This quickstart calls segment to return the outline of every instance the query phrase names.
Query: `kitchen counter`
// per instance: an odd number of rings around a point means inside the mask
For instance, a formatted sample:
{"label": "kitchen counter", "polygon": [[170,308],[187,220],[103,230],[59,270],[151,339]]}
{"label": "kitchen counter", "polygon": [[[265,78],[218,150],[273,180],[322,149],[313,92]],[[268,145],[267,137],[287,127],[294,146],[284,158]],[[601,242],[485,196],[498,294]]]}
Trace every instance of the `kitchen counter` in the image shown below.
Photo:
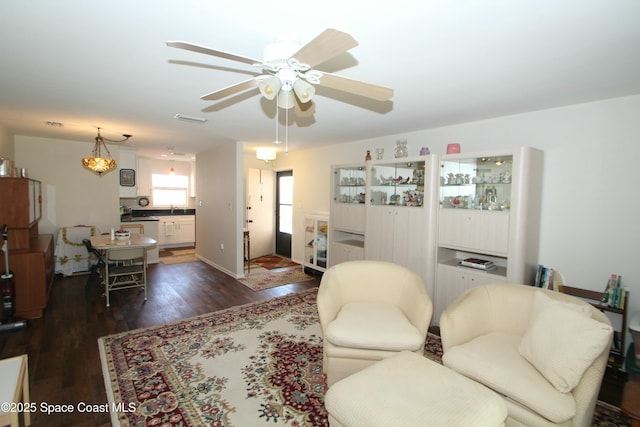
{"label": "kitchen counter", "polygon": [[133,216],[127,215],[122,215],[121,218],[121,222],[132,222],[153,221],[159,221],[160,219],[159,217],[155,216],[131,217]]}
{"label": "kitchen counter", "polygon": [[121,222],[155,221],[159,221],[162,216],[192,216],[196,214],[195,209],[186,209],[182,208],[180,209],[154,209],[132,210],[130,214],[125,214],[121,216]]}

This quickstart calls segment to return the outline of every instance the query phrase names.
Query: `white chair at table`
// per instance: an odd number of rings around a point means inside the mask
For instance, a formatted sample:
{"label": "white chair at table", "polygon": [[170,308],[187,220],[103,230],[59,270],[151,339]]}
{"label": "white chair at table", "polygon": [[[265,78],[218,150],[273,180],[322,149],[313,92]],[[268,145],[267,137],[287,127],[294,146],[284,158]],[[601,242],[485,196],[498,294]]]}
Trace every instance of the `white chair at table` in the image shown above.
{"label": "white chair at table", "polygon": [[124,248],[111,248],[106,250],[105,283],[106,307],[110,306],[109,292],[117,290],[133,288],[139,288],[144,291],[144,300],[147,301],[147,279],[146,275],[147,265],[147,257],[146,248]]}
{"label": "white chair at table", "polygon": [[90,271],[92,267],[92,260],[82,240],[100,233],[95,226],[91,226],[77,225],[79,226],[64,227],[59,230],[55,251],[55,273],[60,273],[66,276],[70,276],[76,273]]}

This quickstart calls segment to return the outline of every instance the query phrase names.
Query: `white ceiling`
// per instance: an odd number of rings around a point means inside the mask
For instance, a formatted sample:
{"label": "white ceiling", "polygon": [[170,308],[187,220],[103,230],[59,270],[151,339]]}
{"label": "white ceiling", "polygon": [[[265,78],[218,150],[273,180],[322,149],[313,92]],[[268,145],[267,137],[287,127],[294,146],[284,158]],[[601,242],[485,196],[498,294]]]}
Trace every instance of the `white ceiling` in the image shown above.
{"label": "white ceiling", "polygon": [[[262,58],[262,48],[277,39],[292,36],[304,44],[329,27],[351,33],[360,46],[315,68],[395,89],[391,102],[376,102],[318,87],[312,109],[301,117],[290,117],[289,148],[340,143],[572,104],[640,93],[640,0],[468,0],[392,0],[373,7],[373,1],[213,0],[121,0],[99,1],[75,0],[1,0],[0,9],[0,123],[14,134],[87,141],[89,151],[98,126],[106,138],[117,139],[123,133],[135,135],[127,144],[150,156],[169,153],[168,146],[180,153],[196,153],[220,143],[247,142],[249,146],[270,145],[275,137],[275,101],[265,101],[257,90],[217,102],[201,101],[200,96],[246,79],[258,71],[249,65],[168,47],[165,41],[182,40],[254,58]],[[206,124],[193,124],[172,119],[176,113],[207,118]],[[45,121],[62,122],[63,128],[47,127]]]}

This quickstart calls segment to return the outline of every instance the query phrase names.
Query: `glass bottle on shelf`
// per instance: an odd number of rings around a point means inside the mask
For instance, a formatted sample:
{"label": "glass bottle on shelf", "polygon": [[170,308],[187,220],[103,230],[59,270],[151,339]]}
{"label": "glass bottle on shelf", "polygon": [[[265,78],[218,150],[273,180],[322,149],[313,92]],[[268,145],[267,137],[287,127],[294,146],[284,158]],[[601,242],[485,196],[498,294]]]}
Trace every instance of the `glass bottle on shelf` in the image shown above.
{"label": "glass bottle on shelf", "polygon": [[441,163],[440,188],[440,208],[471,209],[500,211],[510,209],[513,155],[493,157],[464,158],[457,156],[443,159]]}

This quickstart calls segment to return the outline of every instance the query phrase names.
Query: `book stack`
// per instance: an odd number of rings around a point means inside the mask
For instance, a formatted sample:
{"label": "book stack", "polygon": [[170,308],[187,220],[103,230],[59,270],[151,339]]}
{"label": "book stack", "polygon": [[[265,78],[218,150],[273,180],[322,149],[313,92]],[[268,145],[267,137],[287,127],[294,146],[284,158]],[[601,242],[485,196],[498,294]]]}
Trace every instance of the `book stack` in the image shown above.
{"label": "book stack", "polygon": [[467,258],[459,262],[461,266],[463,266],[477,269],[482,270],[489,270],[495,268],[494,262],[487,260],[477,258]]}
{"label": "book stack", "polygon": [[553,268],[548,268],[541,264],[538,264],[535,279],[534,286],[541,288],[560,291],[563,283],[562,275],[557,271]]}
{"label": "book stack", "polygon": [[622,277],[616,274],[612,274],[608,281],[602,297],[601,303],[615,308],[624,309],[625,299],[625,294],[627,293],[627,289],[621,286],[622,282]]}

